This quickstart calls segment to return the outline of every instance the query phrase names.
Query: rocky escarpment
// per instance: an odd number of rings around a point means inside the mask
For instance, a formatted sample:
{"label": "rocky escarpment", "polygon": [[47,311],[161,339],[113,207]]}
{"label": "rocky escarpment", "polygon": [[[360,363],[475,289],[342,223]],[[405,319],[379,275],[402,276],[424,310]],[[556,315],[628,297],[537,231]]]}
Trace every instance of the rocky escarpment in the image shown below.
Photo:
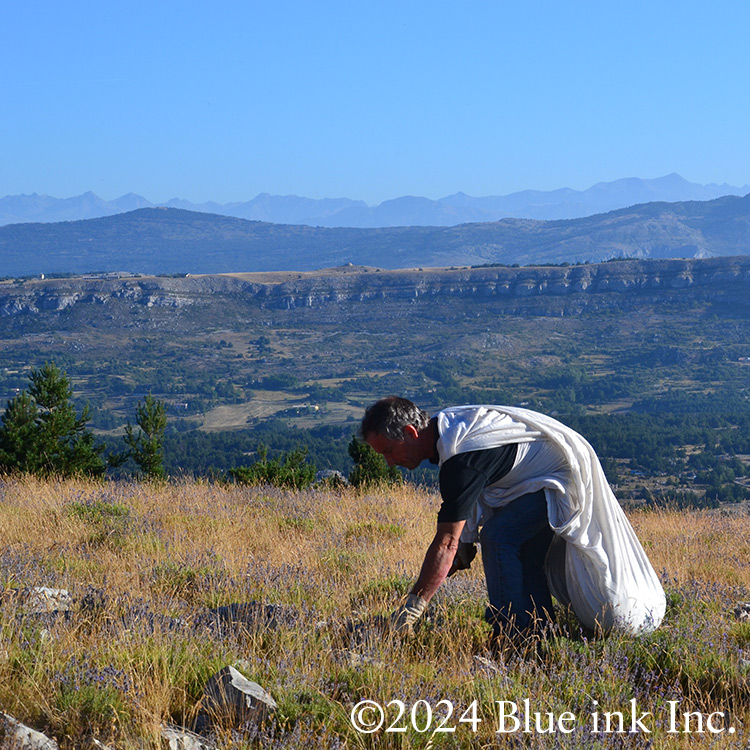
{"label": "rocky escarpment", "polygon": [[706,260],[626,261],[575,266],[510,268],[496,267],[422,271],[381,271],[369,269],[357,275],[343,278],[322,277],[283,283],[260,292],[272,303],[284,307],[310,307],[335,302],[396,298],[400,299],[439,298],[461,296],[489,299],[520,299],[532,297],[556,297],[640,293],[664,293],[685,289],[745,294],[750,287],[750,258],[738,257]]}
{"label": "rocky escarpment", "polygon": [[96,306],[127,303],[147,308],[162,308],[179,309],[208,303],[218,296],[238,294],[253,294],[262,290],[262,286],[240,282],[229,276],[173,278],[167,277],[124,278],[120,279],[85,277],[31,280],[0,283],[0,316],[64,311],[74,306],[87,305]]}
{"label": "rocky escarpment", "polygon": [[61,313],[80,306],[103,307],[122,304],[146,308],[176,310],[206,306],[225,300],[278,309],[312,308],[336,304],[352,304],[381,300],[401,301],[438,300],[461,297],[518,304],[526,300],[574,300],[576,309],[589,304],[599,306],[607,300],[618,305],[630,295],[656,295],[664,298],[685,290],[691,290],[701,298],[746,305],[750,303],[750,256],[699,260],[634,260],[572,266],[536,267],[493,267],[388,271],[374,268],[349,268],[278,280],[265,280],[262,275],[100,279],[83,277],[58,280],[34,280],[0,283],[0,316],[12,316],[46,313]]}

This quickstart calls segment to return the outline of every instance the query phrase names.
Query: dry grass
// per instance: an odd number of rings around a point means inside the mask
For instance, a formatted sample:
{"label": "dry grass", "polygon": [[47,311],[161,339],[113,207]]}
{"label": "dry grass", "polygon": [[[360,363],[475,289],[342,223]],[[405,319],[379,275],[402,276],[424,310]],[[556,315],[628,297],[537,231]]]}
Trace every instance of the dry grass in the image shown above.
{"label": "dry grass", "polygon": [[[260,734],[224,732],[222,748],[396,747],[746,747],[750,736],[750,693],[741,660],[750,646],[750,628],[727,614],[736,600],[750,598],[749,516],[662,511],[636,513],[631,518],[658,572],[663,570],[670,606],[663,628],[646,638],[589,639],[565,616],[560,631],[532,653],[510,653],[488,668],[473,658],[485,652],[487,628],[481,621],[485,596],[480,564],[445,583],[437,599],[432,618],[413,639],[403,641],[371,633],[364,641],[346,631],[345,620],[389,614],[412,582],[434,529],[437,497],[408,486],[393,493],[314,490],[299,492],[193,483],[155,485],[131,483],[43,482],[24,477],[0,483],[0,585],[0,708],[57,738],[63,748],[86,748],[94,736],[118,749],[160,747],[159,727],[163,722],[192,723],[205,680],[222,666],[244,660],[243,670],[273,694],[281,709]],[[453,733],[417,732],[362,734],[351,727],[350,712],[365,697],[385,704],[398,698],[409,708],[422,698],[437,711],[440,699],[454,703]],[[571,711],[578,717],[573,732],[497,734],[497,700],[522,702],[526,697],[541,713]],[[249,600],[279,607],[278,627],[259,626],[220,631],[206,625],[207,608]],[[668,733],[664,722],[670,700],[679,701],[679,711],[725,712],[736,734]],[[630,701],[654,716],[646,722],[652,732],[590,734],[592,710],[629,712]],[[29,616],[22,595],[31,586],[66,588],[74,598],[71,617]],[[474,728],[457,718],[475,699],[482,722]]]}
{"label": "dry grass", "polygon": [[688,512],[684,511],[663,511],[657,510],[637,513],[631,516],[631,520],[657,571],[666,570],[672,578],[681,585],[696,579],[710,583],[742,586],[750,592],[750,513],[713,510]]}

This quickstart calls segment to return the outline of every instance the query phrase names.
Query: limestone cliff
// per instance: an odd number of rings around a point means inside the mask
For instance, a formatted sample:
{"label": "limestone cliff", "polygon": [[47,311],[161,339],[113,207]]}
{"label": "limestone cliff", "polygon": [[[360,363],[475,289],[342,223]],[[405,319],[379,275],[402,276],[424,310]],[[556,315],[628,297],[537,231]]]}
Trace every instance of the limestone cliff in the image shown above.
{"label": "limestone cliff", "polygon": [[174,309],[208,306],[229,298],[241,303],[281,309],[324,307],[333,304],[355,304],[373,301],[443,300],[447,298],[494,300],[514,306],[535,303],[546,309],[553,300],[562,315],[567,304],[574,309],[605,304],[623,307],[630,295],[655,295],[665,299],[685,289],[703,299],[746,305],[750,302],[750,256],[696,260],[634,260],[571,266],[386,270],[362,267],[345,267],[318,273],[294,274],[256,274],[172,277],[42,279],[0,283],[0,315],[7,316],[65,312],[74,307],[131,306]]}

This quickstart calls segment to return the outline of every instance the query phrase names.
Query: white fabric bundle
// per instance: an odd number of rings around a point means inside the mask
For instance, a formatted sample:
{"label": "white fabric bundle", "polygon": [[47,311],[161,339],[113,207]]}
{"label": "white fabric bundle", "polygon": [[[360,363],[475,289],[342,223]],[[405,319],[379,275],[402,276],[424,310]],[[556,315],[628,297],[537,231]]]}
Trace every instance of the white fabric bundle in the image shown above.
{"label": "white fabric bundle", "polygon": [[523,459],[497,484],[485,488],[472,518],[467,523],[461,539],[472,542],[489,509],[502,506],[527,493],[545,489],[550,524],[556,535],[546,561],[547,575],[553,596],[565,605],[570,605],[583,624],[591,629],[608,631],[614,628],[636,634],[649,632],[657,628],[663,619],[666,603],[662,586],[631,526],[610,488],[595,452],[583,437],[553,418],[525,409],[501,406],[464,406],[443,410],[437,414],[439,439],[437,445],[440,464],[457,454],[497,447],[511,443],[542,443],[542,456],[537,453],[525,472]]}

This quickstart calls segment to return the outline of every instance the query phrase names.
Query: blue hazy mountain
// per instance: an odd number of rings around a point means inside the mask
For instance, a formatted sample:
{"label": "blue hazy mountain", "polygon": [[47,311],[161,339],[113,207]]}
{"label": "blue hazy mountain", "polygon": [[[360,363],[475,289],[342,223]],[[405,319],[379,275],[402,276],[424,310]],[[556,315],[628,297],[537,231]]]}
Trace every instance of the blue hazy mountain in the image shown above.
{"label": "blue hazy mountain", "polygon": [[726,196],[709,201],[651,202],[583,218],[551,221],[516,219],[462,224],[458,226],[420,226],[365,228],[312,227],[304,225],[278,224],[165,207],[148,207],[116,215],[77,221],[11,224],[0,228],[0,277],[97,271],[129,271],[142,274],[219,273],[250,271],[305,271],[350,264],[394,269],[401,268],[503,264],[550,264],[595,262],[615,258],[700,258],[750,254],[750,194],[744,197]]}
{"label": "blue hazy mountain", "polygon": [[526,190],[503,196],[473,197],[460,192],[437,200],[406,195],[371,206],[362,201],[340,198],[313,199],[296,196],[277,196],[263,193],[248,201],[223,204],[212,202],[197,204],[177,198],[158,204],[131,193],[112,201],[105,201],[90,192],[74,197],[62,199],[37,194],[8,196],[0,200],[0,225],[19,223],[69,221],[104,217],[154,205],[279,224],[337,227],[455,226],[466,223],[486,222],[509,218],[549,220],[580,218],[648,202],[706,201],[727,195],[744,195],[750,192],[750,185],[739,187],[723,184],[702,185],[688,182],[675,173],[658,179],[628,178],[599,183],[585,190],[561,189],[549,191]]}

